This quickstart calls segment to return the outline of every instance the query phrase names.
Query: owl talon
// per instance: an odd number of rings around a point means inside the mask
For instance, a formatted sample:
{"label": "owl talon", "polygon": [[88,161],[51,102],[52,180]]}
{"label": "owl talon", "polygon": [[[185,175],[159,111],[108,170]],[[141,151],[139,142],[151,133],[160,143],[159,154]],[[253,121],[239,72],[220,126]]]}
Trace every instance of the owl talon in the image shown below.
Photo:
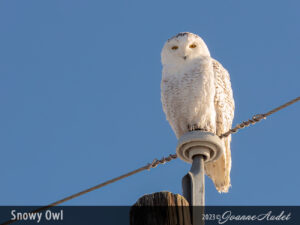
{"label": "owl talon", "polygon": [[208,130],[203,128],[201,128],[196,124],[192,125],[188,125],[188,129],[189,131],[193,131],[197,130],[204,131],[208,132]]}

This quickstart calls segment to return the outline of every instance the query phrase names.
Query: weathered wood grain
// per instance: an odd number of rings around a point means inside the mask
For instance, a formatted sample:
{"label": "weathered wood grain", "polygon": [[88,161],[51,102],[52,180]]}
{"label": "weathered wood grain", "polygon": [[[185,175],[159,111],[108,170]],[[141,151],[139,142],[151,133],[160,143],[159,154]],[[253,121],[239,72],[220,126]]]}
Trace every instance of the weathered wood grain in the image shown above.
{"label": "weathered wood grain", "polygon": [[178,194],[174,194],[170,192],[158,192],[156,193],[150,194],[142,196],[131,208],[130,213],[130,225],[191,225],[191,217],[190,213],[189,204],[186,199],[182,196]]}

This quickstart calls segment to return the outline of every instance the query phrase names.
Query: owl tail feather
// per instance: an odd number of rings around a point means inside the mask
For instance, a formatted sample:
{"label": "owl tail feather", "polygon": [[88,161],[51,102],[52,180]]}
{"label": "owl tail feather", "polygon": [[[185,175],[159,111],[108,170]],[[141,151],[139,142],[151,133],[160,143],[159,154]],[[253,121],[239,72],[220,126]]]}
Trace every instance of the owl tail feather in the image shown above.
{"label": "owl tail feather", "polygon": [[205,170],[207,175],[211,178],[214,183],[217,190],[221,193],[227,193],[230,187],[231,187],[230,178],[231,163],[231,159],[230,144],[231,138],[230,136],[226,138],[225,138],[223,142],[224,146],[224,154],[216,161],[207,163],[205,166]]}

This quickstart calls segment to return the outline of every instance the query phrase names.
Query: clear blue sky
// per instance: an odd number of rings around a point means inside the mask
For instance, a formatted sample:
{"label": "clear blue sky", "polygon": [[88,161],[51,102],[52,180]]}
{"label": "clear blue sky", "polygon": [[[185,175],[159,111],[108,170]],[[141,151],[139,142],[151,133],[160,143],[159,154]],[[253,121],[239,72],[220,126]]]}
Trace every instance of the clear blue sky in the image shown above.
{"label": "clear blue sky", "polygon": [[[165,41],[178,32],[189,31],[200,35],[206,42],[213,57],[220,61],[230,72],[236,105],[234,125],[258,113],[262,113],[300,95],[299,51],[300,53],[300,1],[170,1],[141,1],[53,0],[49,1],[17,0],[1,0],[0,5],[0,73],[0,205],[44,205],[144,165],[156,158],[160,158],[174,152],[177,140],[165,118],[160,101],[160,86],[161,74],[160,51]],[[206,179],[206,205],[300,205],[299,190],[300,151],[299,147],[300,107],[299,103],[278,113],[255,126],[245,129],[233,136],[232,147],[232,187],[228,194],[218,194],[210,180]],[[178,159],[150,171],[146,171],[68,202],[64,205],[131,205],[144,194],[166,190],[181,194],[181,179],[191,166]]]}

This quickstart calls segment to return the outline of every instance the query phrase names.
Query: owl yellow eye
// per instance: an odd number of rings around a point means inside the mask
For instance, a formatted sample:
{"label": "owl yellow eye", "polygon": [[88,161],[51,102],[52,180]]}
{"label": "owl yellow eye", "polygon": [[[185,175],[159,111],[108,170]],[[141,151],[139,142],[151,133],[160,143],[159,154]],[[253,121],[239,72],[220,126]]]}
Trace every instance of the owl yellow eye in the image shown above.
{"label": "owl yellow eye", "polygon": [[178,48],[178,46],[174,46],[170,49],[175,50],[179,49]]}
{"label": "owl yellow eye", "polygon": [[192,48],[196,48],[198,46],[196,44],[192,44],[188,47]]}

